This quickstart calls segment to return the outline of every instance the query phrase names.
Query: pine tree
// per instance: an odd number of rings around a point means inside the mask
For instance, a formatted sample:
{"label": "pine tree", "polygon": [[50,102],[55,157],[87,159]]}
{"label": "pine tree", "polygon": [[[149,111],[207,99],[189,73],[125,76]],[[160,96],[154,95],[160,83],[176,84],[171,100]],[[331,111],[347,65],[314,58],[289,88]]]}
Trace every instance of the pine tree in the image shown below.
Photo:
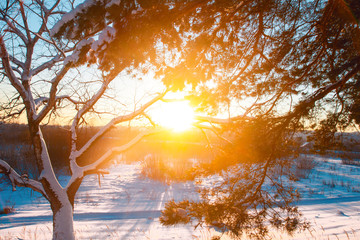
{"label": "pine tree", "polygon": [[[314,129],[313,122],[331,117],[331,129],[359,123],[359,99],[358,95],[360,63],[360,3],[356,0],[341,1],[265,0],[251,0],[239,1],[231,0],[145,1],[88,0],[67,14],[51,29],[50,36],[58,41],[81,41],[77,61],[71,58],[65,62],[65,66],[89,63],[97,63],[106,76],[114,76],[126,69],[136,69],[140,72],[154,71],[159,79],[172,90],[183,89],[186,84],[191,84],[192,92],[188,98],[199,108],[210,113],[229,111],[229,119],[219,119],[212,117],[199,118],[198,128],[213,130],[225,134],[231,131],[231,138],[211,164],[201,166],[200,172],[205,176],[215,173],[221,174],[222,179],[202,189],[202,200],[198,202],[185,201],[168,203],[161,219],[162,223],[169,225],[194,221],[198,224],[206,224],[240,237],[244,232],[253,237],[263,238],[271,226],[291,232],[307,226],[294,204],[300,197],[289,181],[293,179],[290,169],[297,152],[293,135],[301,129]],[[78,178],[73,184],[75,192],[80,183]]]}

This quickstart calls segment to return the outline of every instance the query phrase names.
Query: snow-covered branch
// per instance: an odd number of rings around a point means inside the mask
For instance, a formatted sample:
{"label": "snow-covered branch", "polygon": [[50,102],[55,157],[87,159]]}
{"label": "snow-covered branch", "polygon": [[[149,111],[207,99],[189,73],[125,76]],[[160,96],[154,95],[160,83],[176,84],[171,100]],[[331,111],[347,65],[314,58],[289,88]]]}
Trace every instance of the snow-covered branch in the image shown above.
{"label": "snow-covered branch", "polygon": [[[76,166],[76,159],[79,155],[77,153],[76,143],[77,139],[77,132],[79,125],[80,121],[86,113],[88,113],[103,95],[107,89],[111,81],[118,75],[121,70],[119,69],[118,69],[105,76],[101,86],[95,94],[87,101],[86,101],[82,107],[77,113],[73,120],[71,127],[71,147],[70,162],[71,170],[74,170],[71,168]],[[111,126],[115,125],[110,123],[104,127],[107,129],[103,132],[106,132]],[[121,119],[115,119],[114,122],[121,122]],[[97,135],[100,136],[104,133]],[[98,138],[97,136],[96,139]]]}
{"label": "snow-covered branch", "polygon": [[96,94],[91,97],[77,113],[72,123],[71,130],[71,150],[70,161],[75,161],[76,155],[75,156],[76,149],[77,131],[80,121],[84,114],[86,114],[95,104],[101,97],[107,88],[107,87],[109,83],[108,81],[104,81],[102,85]]}
{"label": "snow-covered branch", "polygon": [[9,58],[11,62],[15,64],[19,67],[23,69],[25,68],[24,63],[19,60],[10,54],[9,53]]}
{"label": "snow-covered branch", "polygon": [[27,187],[32,189],[42,194],[46,197],[46,194],[41,183],[35,180],[31,179],[29,179],[29,177],[25,175],[20,176],[14,169],[10,167],[10,165],[6,162],[0,159],[0,173],[4,174],[8,177],[12,184],[13,190],[14,191],[16,190],[16,186],[23,187]]}
{"label": "snow-covered branch", "polygon": [[[81,62],[85,57],[86,59],[86,54],[88,50],[91,46],[92,44],[95,40],[93,38],[89,38],[87,39],[83,39],[82,41],[78,42],[74,50],[70,55],[65,58],[63,64],[65,65],[69,64],[73,64],[74,66],[78,65],[78,62]],[[84,48],[85,50],[85,51],[83,50]]]}
{"label": "snow-covered branch", "polygon": [[160,129],[152,129],[154,130],[150,130],[144,131],[140,133],[130,141],[127,143],[121,146],[112,148],[109,150],[99,158],[93,163],[85,166],[83,167],[79,167],[77,172],[74,172],[72,178],[69,183],[68,185],[69,187],[72,181],[72,180],[81,177],[91,174],[96,173],[99,169],[100,171],[101,166],[112,159],[115,155],[122,153],[128,150],[138,143],[139,142],[145,137],[159,133],[164,131],[166,130]]}
{"label": "snow-covered branch", "polygon": [[102,166],[112,159],[116,155],[117,155],[126,151],[135,145],[139,142],[145,137],[165,131],[162,129],[154,129],[152,130],[144,131],[140,133],[130,141],[122,146],[116,147],[109,150],[94,162],[91,164],[81,167],[76,164],[76,162],[70,162],[72,169],[72,176],[70,180],[65,188],[68,193],[76,192],[78,187],[79,187],[84,176],[92,174],[100,174],[104,172]]}
{"label": "snow-covered branch", "polygon": [[141,107],[129,114],[124,115],[113,118],[110,122],[103,127],[85,144],[80,150],[72,152],[72,156],[71,161],[74,161],[80,156],[98,139],[114,126],[120,123],[129,121],[140,115],[144,113],[144,111],[156,102],[160,100],[161,98],[165,96],[166,92],[159,94]]}

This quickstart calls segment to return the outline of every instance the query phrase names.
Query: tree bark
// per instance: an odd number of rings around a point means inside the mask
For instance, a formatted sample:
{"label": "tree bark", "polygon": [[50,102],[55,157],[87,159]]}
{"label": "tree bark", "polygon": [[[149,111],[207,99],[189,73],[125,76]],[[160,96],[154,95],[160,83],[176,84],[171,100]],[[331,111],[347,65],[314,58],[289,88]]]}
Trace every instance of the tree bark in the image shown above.
{"label": "tree bark", "polygon": [[56,206],[51,205],[52,210],[53,212],[53,240],[75,240],[74,230],[73,223],[73,207],[69,200],[62,199],[60,203],[60,207],[56,205]]}
{"label": "tree bark", "polygon": [[[42,132],[38,125],[29,120],[29,125],[30,133],[32,137],[35,153],[37,160],[38,169],[40,170],[40,175],[39,179],[46,193],[46,196],[51,206],[53,214],[53,240],[75,240],[74,232],[73,219],[74,200],[76,192],[70,194],[70,199],[66,190],[61,186],[56,177],[53,169],[51,163],[50,159]],[[81,182],[78,184],[80,186]]]}

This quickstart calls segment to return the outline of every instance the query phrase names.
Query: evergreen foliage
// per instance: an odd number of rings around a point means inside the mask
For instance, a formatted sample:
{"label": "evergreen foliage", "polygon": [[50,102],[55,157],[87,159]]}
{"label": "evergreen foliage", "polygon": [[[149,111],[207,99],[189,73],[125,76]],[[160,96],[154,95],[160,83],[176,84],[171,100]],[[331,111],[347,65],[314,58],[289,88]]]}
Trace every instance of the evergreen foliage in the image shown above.
{"label": "evergreen foliage", "polygon": [[[243,108],[242,114],[220,127],[223,132],[232,132],[232,143],[224,147],[213,163],[204,166],[199,170],[204,178],[215,173],[220,177],[211,184],[200,184],[202,200],[198,202],[168,202],[161,219],[162,223],[168,225],[193,222],[210,225],[239,237],[244,233],[259,239],[265,237],[271,227],[279,228],[290,233],[307,226],[294,204],[299,196],[289,181],[294,179],[290,170],[297,147],[293,140],[293,134],[302,128],[319,129],[314,135],[333,134],[336,130],[359,124],[360,44],[360,2],[356,0],[323,0],[315,1],[293,0],[169,0],[165,1],[153,0],[87,0],[62,18],[51,31],[51,36],[60,41],[66,39],[77,46],[78,58],[70,61],[75,65],[96,63],[109,79],[122,71],[135,69],[139,72],[154,71],[164,84],[174,90],[183,89],[186,84],[190,84],[192,88],[190,99],[197,108],[213,113],[225,110],[237,103],[238,109]],[[317,138],[321,148],[325,139]],[[321,121],[320,127],[311,124]]]}
{"label": "evergreen foliage", "polygon": [[[358,0],[336,1],[270,0],[220,1],[125,1],[112,5],[103,0],[104,20],[99,21],[116,29],[115,37],[97,52],[98,61],[104,70],[116,69],[119,64],[131,62],[135,68],[146,62],[145,70],[152,69],[165,84],[181,90],[186,84],[191,84],[193,91],[189,99],[200,109],[213,113],[225,109],[232,103],[244,104],[244,114],[231,124],[222,126],[223,133],[231,130],[234,141],[223,149],[217,158],[210,164],[202,166],[201,172],[206,176],[217,172],[221,177],[217,184],[202,189],[202,202],[168,202],[161,220],[163,224],[170,225],[196,220],[200,224],[208,224],[230,232],[236,236],[246,233],[253,237],[262,238],[267,234],[269,225],[290,232],[308,225],[299,219],[300,215],[293,203],[299,198],[296,190],[284,183],[294,178],[291,174],[291,162],[296,155],[297,148],[292,139],[293,133],[304,128],[311,129],[317,128],[312,124],[320,119],[321,124],[315,132],[316,146],[325,148],[324,141],[334,139],[334,131],[359,122],[358,89],[360,78],[360,30],[359,26],[360,4]],[[83,21],[97,23],[90,7],[87,12],[75,19],[75,24],[81,25]],[[102,31],[96,23],[89,28],[82,28],[77,36],[85,36],[89,30]],[[64,29],[57,34],[68,36],[70,31]],[[141,42],[140,48],[133,46]],[[249,106],[244,100],[253,102]]]}

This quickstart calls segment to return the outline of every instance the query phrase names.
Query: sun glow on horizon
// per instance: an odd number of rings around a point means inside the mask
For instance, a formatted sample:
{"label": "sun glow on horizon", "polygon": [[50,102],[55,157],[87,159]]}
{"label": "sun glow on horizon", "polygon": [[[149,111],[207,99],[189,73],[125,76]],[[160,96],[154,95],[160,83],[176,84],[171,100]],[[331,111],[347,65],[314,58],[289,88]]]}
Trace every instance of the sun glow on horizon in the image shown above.
{"label": "sun glow on horizon", "polygon": [[162,106],[155,110],[153,114],[153,119],[155,123],[163,127],[168,128],[176,132],[180,132],[188,130],[193,126],[194,120],[194,112],[192,107],[190,106],[188,101],[175,101],[173,102],[163,103]]}

